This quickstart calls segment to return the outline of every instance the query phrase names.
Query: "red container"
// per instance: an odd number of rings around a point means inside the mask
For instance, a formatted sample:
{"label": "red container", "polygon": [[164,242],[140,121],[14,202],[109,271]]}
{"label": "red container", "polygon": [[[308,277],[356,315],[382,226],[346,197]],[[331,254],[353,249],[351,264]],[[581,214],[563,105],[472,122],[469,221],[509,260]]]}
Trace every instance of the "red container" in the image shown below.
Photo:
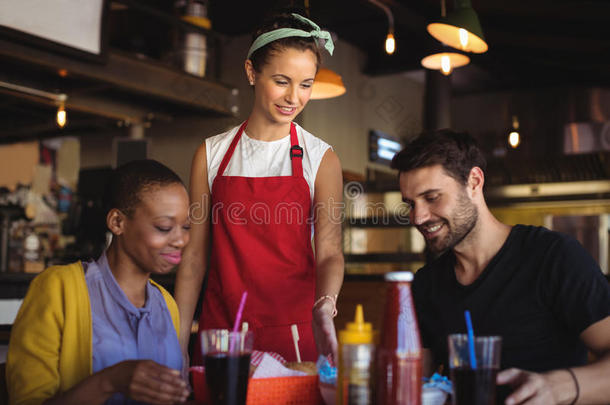
{"label": "red container", "polygon": [[[275,378],[249,379],[246,405],[318,405],[323,403],[320,391],[318,385],[318,375],[308,375],[306,376],[282,377]],[[191,373],[191,383],[194,393],[194,397],[198,404],[203,405],[211,405],[208,393],[204,367],[198,366],[194,366],[189,369]]]}
{"label": "red container", "polygon": [[421,405],[422,369],[422,353],[420,337],[410,286],[413,276],[411,272],[392,272],[385,275],[387,286],[386,304],[377,359],[378,374],[377,393],[377,404],[382,405]]}

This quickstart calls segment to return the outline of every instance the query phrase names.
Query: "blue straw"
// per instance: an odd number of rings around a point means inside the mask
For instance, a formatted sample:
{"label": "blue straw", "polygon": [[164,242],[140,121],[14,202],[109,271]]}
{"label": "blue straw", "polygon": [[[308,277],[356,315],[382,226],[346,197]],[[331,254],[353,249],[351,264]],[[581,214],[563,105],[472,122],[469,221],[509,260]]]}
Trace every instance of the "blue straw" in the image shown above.
{"label": "blue straw", "polygon": [[469,350],[470,364],[472,369],[476,369],[477,367],[475,352],[475,348],[474,344],[475,342],[473,329],[472,325],[471,316],[469,310],[465,310],[464,314],[466,322],[467,330],[467,334],[468,346]]}

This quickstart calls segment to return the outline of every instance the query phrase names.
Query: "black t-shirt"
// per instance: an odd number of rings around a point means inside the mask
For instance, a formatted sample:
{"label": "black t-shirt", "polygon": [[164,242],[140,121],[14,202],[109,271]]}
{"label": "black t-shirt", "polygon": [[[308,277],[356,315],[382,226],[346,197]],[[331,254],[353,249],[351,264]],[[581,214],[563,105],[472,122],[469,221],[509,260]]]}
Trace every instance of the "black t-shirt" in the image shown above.
{"label": "black t-shirt", "polygon": [[518,225],[513,227],[505,243],[475,282],[465,287],[457,282],[454,269],[455,255],[449,251],[417,272],[413,284],[413,293],[423,345],[432,351],[435,362],[444,364],[447,371],[447,335],[453,333],[466,333],[464,310],[470,310],[476,335],[498,335],[502,337],[501,369],[515,367],[538,372],[586,364],[588,351],[579,338],[580,333],[594,323],[610,316],[610,287],[595,261],[576,240],[568,236],[540,227]]}

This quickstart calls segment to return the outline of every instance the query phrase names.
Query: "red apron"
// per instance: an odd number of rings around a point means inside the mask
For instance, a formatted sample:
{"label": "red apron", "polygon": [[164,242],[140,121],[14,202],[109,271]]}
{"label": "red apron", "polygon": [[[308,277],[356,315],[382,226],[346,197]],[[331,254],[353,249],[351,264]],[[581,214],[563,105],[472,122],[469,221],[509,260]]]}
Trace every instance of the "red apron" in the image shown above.
{"label": "red apron", "polygon": [[311,324],[315,289],[315,264],[311,240],[311,200],[309,187],[303,176],[302,161],[303,151],[298,142],[295,125],[291,122],[290,129],[292,176],[258,177],[224,176],[224,172],[242,135],[247,120],[239,129],[222,161],[212,187],[212,231],[211,260],[199,326],[200,330],[214,328],[232,328],[243,291],[249,291],[242,318],[254,333],[254,350],[277,352],[290,362],[296,360],[290,325],[297,324],[300,339],[299,346],[302,360],[316,361],[317,355]]}

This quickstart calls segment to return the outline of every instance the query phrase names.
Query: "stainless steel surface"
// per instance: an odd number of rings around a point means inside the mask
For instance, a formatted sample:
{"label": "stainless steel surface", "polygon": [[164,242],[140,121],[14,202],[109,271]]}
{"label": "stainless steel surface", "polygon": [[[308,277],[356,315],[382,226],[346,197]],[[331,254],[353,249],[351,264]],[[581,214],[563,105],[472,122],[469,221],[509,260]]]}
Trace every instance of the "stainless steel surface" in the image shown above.
{"label": "stainless steel surface", "polygon": [[[207,52],[207,39],[205,35],[199,32],[189,32],[184,32],[183,39],[183,48],[179,52],[182,58],[182,64],[184,71],[200,77],[204,77],[206,72]],[[207,12],[204,4],[197,1],[188,2],[185,15],[190,16],[207,18]]]}
{"label": "stainless steel surface", "polygon": [[520,184],[491,187],[487,189],[485,193],[486,197],[494,199],[507,199],[541,197],[562,197],[605,194],[610,193],[610,180],[599,180],[597,181],[556,182],[552,183]]}

